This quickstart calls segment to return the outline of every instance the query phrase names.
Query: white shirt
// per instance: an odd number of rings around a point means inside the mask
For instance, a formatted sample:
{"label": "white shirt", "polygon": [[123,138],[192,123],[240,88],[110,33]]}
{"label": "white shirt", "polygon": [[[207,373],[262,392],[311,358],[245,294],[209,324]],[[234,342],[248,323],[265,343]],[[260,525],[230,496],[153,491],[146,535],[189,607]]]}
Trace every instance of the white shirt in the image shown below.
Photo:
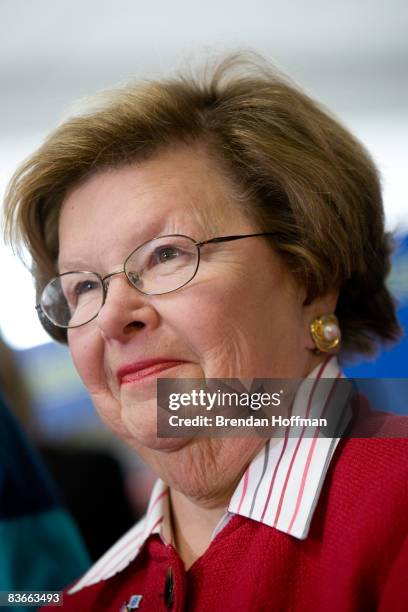
{"label": "white shirt", "polygon": [[[234,515],[240,515],[267,525],[299,539],[306,539],[328,468],[340,438],[319,437],[317,427],[313,436],[305,437],[303,428],[294,438],[291,426],[287,426],[284,437],[273,441],[269,440],[248,466],[232,496],[225,514],[212,534],[213,540]],[[86,587],[111,577],[126,568],[137,556],[143,545],[152,534],[158,534],[166,545],[173,543],[169,503],[169,487],[160,479],[155,482],[146,513],[143,518],[110,548],[68,592],[72,594]],[[309,374],[308,379],[315,379],[312,385],[309,380],[306,393],[301,384],[297,392],[293,407],[293,414],[307,417],[312,416],[318,418],[328,414],[331,406],[336,406],[335,431],[342,432],[350,420],[351,411],[347,403],[340,412],[335,381],[343,377],[335,357],[331,356]],[[331,383],[319,384],[319,379],[333,379]]]}

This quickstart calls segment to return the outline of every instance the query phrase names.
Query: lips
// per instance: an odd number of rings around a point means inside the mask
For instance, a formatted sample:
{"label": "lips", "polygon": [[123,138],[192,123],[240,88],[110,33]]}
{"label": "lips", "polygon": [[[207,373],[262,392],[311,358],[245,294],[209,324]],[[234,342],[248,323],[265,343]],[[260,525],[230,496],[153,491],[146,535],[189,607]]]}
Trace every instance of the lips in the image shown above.
{"label": "lips", "polygon": [[166,358],[156,358],[140,361],[125,365],[117,370],[117,378],[120,385],[136,381],[145,378],[145,377],[155,375],[162,371],[185,363],[185,361]]}

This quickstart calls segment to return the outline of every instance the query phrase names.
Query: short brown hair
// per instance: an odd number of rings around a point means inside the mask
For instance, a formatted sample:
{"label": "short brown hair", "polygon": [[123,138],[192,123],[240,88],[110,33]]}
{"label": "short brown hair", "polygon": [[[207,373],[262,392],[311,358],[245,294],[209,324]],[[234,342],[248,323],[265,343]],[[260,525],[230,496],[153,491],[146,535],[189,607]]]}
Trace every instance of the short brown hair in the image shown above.
{"label": "short brown hair", "polygon": [[[6,235],[12,243],[24,242],[32,256],[37,295],[48,280],[57,273],[58,241],[58,220],[61,205],[68,190],[95,172],[147,159],[163,148],[183,143],[203,145],[230,179],[241,203],[263,231],[278,232],[273,244],[299,282],[306,288],[308,302],[334,288],[340,289],[336,311],[343,333],[342,353],[374,353],[378,342],[396,341],[401,332],[395,313],[395,305],[385,283],[390,267],[391,240],[385,232],[381,190],[377,171],[365,148],[322,107],[271,66],[262,60],[235,54],[196,76],[177,76],[169,79],[143,82],[114,90],[98,109],[71,118],[60,125],[14,175],[6,195]],[[66,340],[66,331],[52,327],[48,330],[55,339]]]}

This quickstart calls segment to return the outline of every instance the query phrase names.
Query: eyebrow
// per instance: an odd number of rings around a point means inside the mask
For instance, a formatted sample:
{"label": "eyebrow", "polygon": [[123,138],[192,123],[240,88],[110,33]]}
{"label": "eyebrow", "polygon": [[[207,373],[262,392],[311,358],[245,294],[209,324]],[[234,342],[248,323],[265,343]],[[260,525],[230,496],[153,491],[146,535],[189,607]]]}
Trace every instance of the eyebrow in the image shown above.
{"label": "eyebrow", "polygon": [[77,260],[70,260],[62,262],[57,261],[57,270],[59,274],[72,271],[91,271],[88,266],[83,263],[83,261]]}
{"label": "eyebrow", "polygon": [[[123,262],[126,258],[135,248],[157,237],[171,235],[180,233],[183,234],[183,230],[168,229],[167,220],[160,220],[160,222],[154,222],[144,228],[143,229],[138,238],[135,238],[134,245],[123,256]],[[66,272],[77,271],[85,271],[96,272],[85,259],[78,257],[71,258],[56,261],[58,274],[62,274]],[[192,236],[195,241],[198,236]],[[202,223],[200,229],[202,232]]]}
{"label": "eyebrow", "polygon": [[[182,229],[177,231],[173,229],[169,230],[166,219],[158,219],[150,221],[152,223],[145,224],[141,231],[139,238],[135,239],[135,244],[134,249],[146,242],[156,237],[170,235],[179,233],[184,234]],[[212,237],[217,231],[217,223],[211,222],[207,209],[201,210],[195,201],[190,201],[191,208],[188,212],[194,215],[195,219],[198,224],[198,230],[197,234],[202,233],[202,238],[198,235],[191,236],[195,240],[204,240]],[[56,261],[58,274],[74,271],[85,271],[96,272],[84,259],[75,257],[66,260]],[[123,257],[123,261],[133,251],[129,250]]]}

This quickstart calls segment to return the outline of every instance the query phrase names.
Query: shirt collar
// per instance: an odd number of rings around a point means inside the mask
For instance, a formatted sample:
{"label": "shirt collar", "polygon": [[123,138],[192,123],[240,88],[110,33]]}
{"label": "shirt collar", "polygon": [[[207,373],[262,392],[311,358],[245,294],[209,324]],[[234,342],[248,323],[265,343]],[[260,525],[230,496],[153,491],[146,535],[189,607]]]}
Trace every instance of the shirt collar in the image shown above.
{"label": "shirt collar", "polygon": [[[288,426],[283,437],[277,440],[269,440],[249,465],[231,498],[227,511],[213,533],[213,538],[219,533],[232,516],[239,515],[260,522],[299,539],[307,538],[312,519],[329,465],[340,438],[329,438],[316,435],[305,437],[303,432],[293,438],[293,430]],[[136,557],[143,545],[152,534],[158,534],[166,544],[172,543],[173,537],[171,527],[168,486],[159,478],[154,485],[147,510],[143,518],[95,563],[90,569],[69,591],[70,595],[85,587],[107,579],[126,568]],[[328,414],[335,394],[336,380],[343,377],[335,357],[331,356],[308,375],[307,379],[314,379],[313,383],[301,384],[296,394],[291,413],[302,416],[318,418]],[[351,416],[351,409],[346,405],[344,410],[336,412],[335,431],[342,431],[347,425]],[[319,385],[319,380],[326,378],[334,379],[331,384]]]}

